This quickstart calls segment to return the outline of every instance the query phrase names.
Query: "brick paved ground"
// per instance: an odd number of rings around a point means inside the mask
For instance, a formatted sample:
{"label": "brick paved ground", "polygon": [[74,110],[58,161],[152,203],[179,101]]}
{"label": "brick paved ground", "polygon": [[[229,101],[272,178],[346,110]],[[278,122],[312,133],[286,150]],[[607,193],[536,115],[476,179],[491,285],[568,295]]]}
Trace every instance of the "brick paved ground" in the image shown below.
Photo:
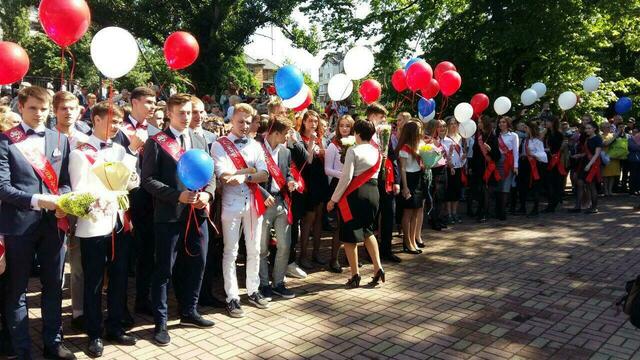
{"label": "brick paved ground", "polygon": [[[382,288],[346,290],[342,287],[348,275],[337,275],[322,271],[315,272],[307,279],[288,282],[298,295],[294,300],[274,302],[269,310],[258,310],[248,305],[244,306],[247,316],[243,319],[231,319],[219,310],[204,308],[200,311],[217,324],[210,330],[180,329],[175,318],[169,323],[172,345],[161,349],[150,343],[153,329],[151,318],[135,317],[139,325],[132,332],[142,339],[135,347],[106,346],[104,359],[129,359],[173,358],[190,359],[238,358],[247,359],[270,358],[362,359],[369,358],[425,359],[431,357],[441,359],[571,359],[611,359],[640,358],[640,333],[615,312],[611,304],[621,295],[624,282],[640,272],[640,229],[637,225],[640,214],[632,212],[629,197],[604,200],[601,214],[575,216],[564,213],[554,216],[542,216],[534,220],[519,218],[506,224],[496,222],[480,225],[467,221],[453,230],[440,232],[424,231],[424,238],[428,244],[425,253],[419,256],[400,254],[404,261],[398,265],[386,265],[387,282]],[[63,307],[67,343],[80,357],[85,358],[86,336],[70,331],[70,303],[67,290]],[[32,318],[39,318],[37,283],[32,279],[31,287]],[[40,354],[40,321],[32,321],[35,353]],[[371,275],[371,265],[364,265],[363,280]]]}

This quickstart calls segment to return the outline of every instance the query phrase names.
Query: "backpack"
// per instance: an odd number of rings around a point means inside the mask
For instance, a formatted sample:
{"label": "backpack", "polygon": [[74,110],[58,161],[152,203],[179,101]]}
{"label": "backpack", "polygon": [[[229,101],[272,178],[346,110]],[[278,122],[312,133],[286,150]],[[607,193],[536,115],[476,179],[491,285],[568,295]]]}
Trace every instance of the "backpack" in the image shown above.
{"label": "backpack", "polygon": [[627,293],[615,304],[618,306],[618,310],[622,309],[623,312],[629,316],[629,320],[631,324],[635,326],[636,328],[640,328],[640,274],[635,280],[631,280],[626,282],[625,289]]}

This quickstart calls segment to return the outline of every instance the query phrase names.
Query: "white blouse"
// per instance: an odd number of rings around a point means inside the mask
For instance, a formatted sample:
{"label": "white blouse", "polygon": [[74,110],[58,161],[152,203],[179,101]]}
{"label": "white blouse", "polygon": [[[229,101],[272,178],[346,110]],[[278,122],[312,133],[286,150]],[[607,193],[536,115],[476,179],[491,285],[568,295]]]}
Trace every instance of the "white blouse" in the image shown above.
{"label": "white blouse", "polygon": [[324,165],[325,173],[329,179],[329,183],[335,178],[339,179],[342,175],[342,171],[343,165],[340,160],[341,160],[341,153],[339,148],[332,142],[331,142],[325,151],[325,156]]}
{"label": "white blouse", "polygon": [[[414,155],[403,150],[399,150],[399,157],[405,159],[405,172],[409,173],[413,173],[421,171],[421,168],[419,163],[416,159]],[[419,146],[425,144],[421,141]]]}
{"label": "white blouse", "polygon": [[[331,198],[332,201],[337,203],[339,201],[346,190],[353,177],[360,175],[369,169],[377,163],[379,158],[379,151],[373,146],[369,144],[357,144],[350,147],[346,154],[343,169],[343,175],[340,179],[338,184]],[[371,179],[378,179],[379,168],[378,169]]]}
{"label": "white blouse", "polygon": [[518,167],[518,163],[517,159],[519,158],[519,139],[517,134],[513,132],[508,132],[500,135],[504,143],[509,150],[512,151],[514,159],[514,168],[517,169]]}
{"label": "white blouse", "polygon": [[466,157],[463,161],[462,157],[465,153],[465,150],[463,140],[459,134],[453,137],[454,138],[447,136],[442,142],[447,158],[451,165],[456,169],[461,168],[465,165]]}
{"label": "white blouse", "polygon": [[[541,140],[536,138],[532,139],[526,139],[524,141],[522,151],[528,156],[529,154],[534,157],[538,161],[544,163],[548,162],[547,154],[544,150],[544,145]],[[527,152],[528,149],[528,154]]]}

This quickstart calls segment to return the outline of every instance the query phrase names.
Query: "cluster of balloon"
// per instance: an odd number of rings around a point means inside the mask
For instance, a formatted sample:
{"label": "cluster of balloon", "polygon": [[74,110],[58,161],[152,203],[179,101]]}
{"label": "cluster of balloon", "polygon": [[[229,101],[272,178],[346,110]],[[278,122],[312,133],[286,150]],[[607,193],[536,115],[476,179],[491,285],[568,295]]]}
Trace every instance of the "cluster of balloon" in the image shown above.
{"label": "cluster of balloon", "polygon": [[520,100],[523,106],[531,106],[546,94],[547,89],[545,84],[541,82],[538,82],[533,84],[530,88],[524,90],[521,94]]}
{"label": "cluster of balloon", "polygon": [[199,45],[194,36],[187,32],[181,31],[177,31],[168,36],[165,41],[163,50],[165,59],[168,66],[173,70],[183,69],[193,64],[199,55]]}
{"label": "cluster of balloon", "polygon": [[307,108],[313,101],[313,94],[309,87],[304,82],[304,78],[303,74],[298,68],[293,65],[287,65],[282,67],[276,72],[274,80],[275,86],[275,91],[283,100],[283,105],[286,107],[295,111],[301,111]]}
{"label": "cluster of balloon", "polygon": [[632,108],[632,100],[628,97],[622,97],[620,98],[619,98],[615,105],[615,107],[616,113],[621,115],[626,113],[630,111]]}
{"label": "cluster of balloon", "polygon": [[[353,91],[354,86],[353,81],[362,79],[368,76],[374,66],[374,55],[368,47],[362,46],[355,46],[346,53],[343,61],[344,73],[334,75],[330,80],[328,86],[328,93],[331,100],[336,101],[342,101],[349,97]],[[363,81],[358,90],[360,95],[365,103],[369,104],[376,101],[380,98],[382,91],[382,87],[379,82],[373,79],[368,79]]]}
{"label": "cluster of balloon", "polygon": [[20,46],[12,42],[0,41],[0,85],[6,85],[11,84],[20,80],[25,76],[29,69],[30,62],[27,52]]}
{"label": "cluster of balloon", "polygon": [[[477,129],[477,124],[472,118],[476,113],[476,109],[473,105],[469,103],[464,102],[457,105],[454,110],[454,118],[458,121],[459,125],[458,131],[461,136],[466,139],[472,137],[475,133]],[[476,102],[480,100],[483,102],[485,97],[487,103],[480,113],[488,106],[488,97],[483,94],[477,94],[475,95],[484,95],[484,98],[480,96],[476,99]],[[478,107],[479,110],[482,107]]]}

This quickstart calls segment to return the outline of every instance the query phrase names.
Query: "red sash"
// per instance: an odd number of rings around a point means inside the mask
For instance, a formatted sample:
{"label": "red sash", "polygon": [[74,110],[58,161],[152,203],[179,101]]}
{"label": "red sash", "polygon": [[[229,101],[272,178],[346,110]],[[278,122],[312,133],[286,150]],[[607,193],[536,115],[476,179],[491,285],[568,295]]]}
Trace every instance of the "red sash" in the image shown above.
{"label": "red sash", "polygon": [[302,194],[306,191],[306,186],[303,178],[300,171],[297,167],[293,161],[291,161],[290,166],[290,170],[294,179],[294,180],[297,184],[296,191]]}
{"label": "red sash", "polygon": [[503,175],[505,179],[514,168],[514,159],[513,152],[507,147],[502,138],[502,135],[498,136],[499,146],[501,152],[505,157],[503,164]]}
{"label": "red sash", "polygon": [[184,154],[185,150],[181,148],[177,141],[165,133],[161,132],[151,137],[153,140],[157,142],[166,153],[170,156],[177,162],[179,161],[180,157]]}
{"label": "red sash", "polygon": [[485,171],[483,175],[483,179],[486,184],[491,179],[492,175],[496,181],[500,181],[501,177],[497,169],[495,162],[491,159],[487,151],[483,145],[484,143],[483,138],[481,132],[478,132],[477,141],[478,139],[478,145],[485,160],[485,164],[486,166]]}
{"label": "red sash", "polygon": [[[601,175],[600,164],[601,166],[601,160],[599,156],[593,163],[588,172],[585,181],[588,183],[592,183],[594,179],[599,182],[602,180]],[[594,155],[591,152],[588,146],[586,140],[583,146],[584,150],[587,153],[589,161]]]}
{"label": "red sash", "polygon": [[378,160],[375,165],[368,169],[360,175],[353,177],[349,185],[338,202],[338,206],[343,222],[346,223],[352,220],[353,218],[347,199],[348,195],[363,185],[371,179],[379,169],[382,157],[379,153]]}
{"label": "red sash", "polygon": [[289,224],[293,224],[292,203],[291,198],[289,194],[286,181],[279,166],[275,162],[272,157],[265,144],[263,142],[262,147],[264,151],[265,157],[266,162],[269,173],[278,186],[283,197],[288,210],[287,215],[287,219]]}
{"label": "red sash", "polygon": [[[230,158],[237,170],[248,168],[248,167],[244,159],[233,142],[226,137],[222,137],[217,140],[221,145],[227,154]],[[254,196],[254,205],[258,216],[262,216],[266,210],[264,203],[264,199],[258,185],[254,183],[247,183],[247,185],[252,192]]]}
{"label": "red sash", "polygon": [[91,145],[87,143],[80,145],[76,148],[79,150],[83,153],[91,165],[95,163],[97,155],[98,150],[94,147]]}
{"label": "red sash", "polygon": [[563,161],[561,161],[561,156],[560,151],[556,152],[558,153],[552,154],[551,159],[547,167],[548,172],[549,171],[553,169],[553,168],[557,166],[559,174],[563,176],[567,176],[567,171],[565,168]]}
{"label": "red sash", "polygon": [[[393,193],[393,188],[395,177],[393,163],[390,159],[385,156],[385,161],[384,165],[385,169],[385,174],[386,176],[384,180],[385,186],[385,191],[388,193]],[[380,151],[379,145],[375,141],[371,140],[370,144]]]}
{"label": "red sash", "polygon": [[3,244],[3,243],[0,242],[0,258],[2,258],[2,257],[5,253],[5,248]]}
{"label": "red sash", "polygon": [[[129,140],[131,135],[135,134],[137,129],[147,130],[147,123],[143,124],[139,122],[137,124],[135,128],[128,118],[126,119],[129,121],[125,121],[123,125],[122,125],[126,131],[124,133],[127,137]],[[138,151],[139,154],[142,155],[144,150],[144,146],[141,146]]]}
{"label": "red sash", "polygon": [[[29,150],[24,148],[21,143],[27,138],[27,136],[22,126],[18,125],[5,133],[38,175],[52,194],[59,195],[58,178],[56,173],[51,164],[44,154],[39,153],[37,150]],[[66,233],[69,229],[68,219],[66,217],[57,220],[58,228]]]}
{"label": "red sash", "polygon": [[[460,168],[461,174],[461,182],[464,187],[468,187],[468,180],[466,168],[464,166]],[[455,142],[453,138],[449,137],[453,142],[454,144],[453,149],[457,152],[458,156],[462,159],[462,157],[461,146]]]}
{"label": "red sash", "polygon": [[539,181],[540,177],[537,165],[537,161],[534,157],[529,155],[529,150],[528,146],[529,142],[529,139],[525,139],[525,153],[530,166],[530,180],[529,187],[531,188],[532,186],[534,181]]}
{"label": "red sash", "polygon": [[403,151],[407,153],[412,156],[419,165],[422,171],[423,170],[424,170],[425,165],[421,157],[417,154],[406,144],[404,144],[401,149],[401,151]]}

